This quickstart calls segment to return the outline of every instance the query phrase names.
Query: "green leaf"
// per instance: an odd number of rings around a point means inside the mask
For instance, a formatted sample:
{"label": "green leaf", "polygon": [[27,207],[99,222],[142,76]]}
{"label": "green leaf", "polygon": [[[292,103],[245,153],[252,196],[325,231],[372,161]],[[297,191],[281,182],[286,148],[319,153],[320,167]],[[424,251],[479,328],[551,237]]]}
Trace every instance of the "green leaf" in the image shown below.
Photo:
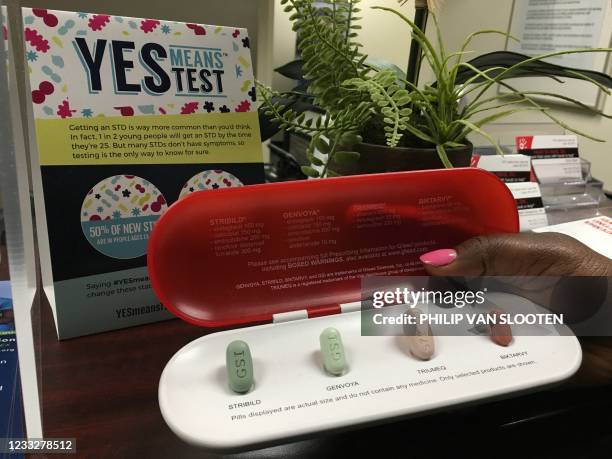
{"label": "green leaf", "polygon": [[411,125],[406,125],[405,129],[420,139],[432,144],[435,144],[436,142],[432,137],[421,130]]}
{"label": "green leaf", "polygon": [[339,151],[333,154],[333,161],[338,164],[351,164],[355,162],[360,158],[360,154],[358,152],[344,151]]}
{"label": "green leaf", "polygon": [[318,178],[320,175],[318,171],[311,167],[307,166],[302,166],[301,169],[302,173],[308,177],[314,178]]}
{"label": "green leaf", "polygon": [[392,95],[400,89],[398,85],[394,84],[393,84],[387,88],[387,93],[390,95]]}
{"label": "green leaf", "polygon": [[441,145],[436,145],[436,150],[440,159],[445,167],[448,168],[453,168],[453,166],[449,159],[443,146]]}
{"label": "green leaf", "polygon": [[596,86],[603,92],[607,95],[611,95],[610,89],[602,84],[586,75],[581,72],[570,69],[566,69],[566,72],[576,78],[584,80]]}
{"label": "green leaf", "polygon": [[347,132],[343,134],[342,134],[339,140],[339,144],[345,146],[351,146],[361,142],[361,137],[356,134],[357,133],[351,132]]}
{"label": "green leaf", "polygon": [[324,154],[328,154],[330,151],[330,146],[323,138],[319,137],[315,140],[315,146],[320,152]]}
{"label": "green leaf", "polygon": [[487,139],[496,149],[497,153],[503,156],[503,151],[496,140],[493,139],[490,135],[480,128],[474,124],[466,120],[460,119],[455,122],[466,126],[470,130],[476,132]]}
{"label": "green leaf", "polygon": [[544,96],[553,98],[557,98],[564,101],[569,102],[581,108],[582,109],[590,111],[590,112],[604,117],[612,120],[612,114],[608,114],[599,110],[593,108],[587,105],[576,99],[566,96],[560,94],[556,94],[548,92],[538,91],[526,91],[521,94],[528,95],[533,95]]}
{"label": "green leaf", "polygon": [[307,158],[310,162],[312,164],[316,166],[324,166],[324,162],[320,159],[315,156],[312,152],[307,152]]}
{"label": "green leaf", "polygon": [[[526,101],[527,102],[541,111],[544,115],[550,119],[555,123],[561,127],[570,131],[578,135],[580,135],[594,141],[601,142],[605,142],[605,140],[592,136],[582,131],[576,129],[570,126],[558,118],[553,115],[547,110],[532,99],[526,95],[522,94]],[[520,92],[508,84],[502,81],[501,85],[509,89],[515,93],[520,94]]]}
{"label": "green leaf", "polygon": [[404,89],[400,89],[393,95],[393,99],[397,101],[399,99],[408,97],[409,99],[410,95],[408,91]]}
{"label": "green leaf", "polygon": [[519,108],[496,113],[492,115],[482,119],[474,123],[476,126],[481,127],[491,123],[499,119],[510,116],[513,114],[525,111],[538,111],[543,112],[547,110],[546,108],[525,107],[523,108]]}
{"label": "green leaf", "polygon": [[406,105],[407,104],[411,102],[411,97],[410,95],[406,95],[406,96],[396,99],[396,104],[400,106]]}
{"label": "green leaf", "polygon": [[466,146],[465,144],[452,141],[448,141],[444,143],[443,147],[458,148],[464,147]]}

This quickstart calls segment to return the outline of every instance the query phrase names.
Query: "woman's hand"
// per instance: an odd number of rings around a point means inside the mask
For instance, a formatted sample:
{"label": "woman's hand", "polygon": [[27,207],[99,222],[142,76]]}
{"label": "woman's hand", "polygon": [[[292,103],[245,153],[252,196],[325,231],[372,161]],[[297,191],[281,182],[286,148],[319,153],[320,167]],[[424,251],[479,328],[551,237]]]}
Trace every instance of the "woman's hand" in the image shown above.
{"label": "woman's hand", "polygon": [[421,258],[427,272],[435,276],[608,276],[612,276],[612,261],[589,248],[575,239],[559,233],[518,233],[476,237],[468,240],[453,249],[444,249],[424,254]]}
{"label": "woman's hand", "polygon": [[[421,255],[421,261],[429,275],[436,276],[505,276],[502,281],[504,290],[525,297],[556,312],[561,312],[578,322],[589,316],[605,302],[612,274],[612,260],[594,251],[571,237],[556,233],[520,233],[476,237],[464,242],[453,249],[441,249]],[[585,384],[599,384],[612,382],[612,336],[600,337],[588,337],[580,339],[583,349],[583,364],[573,381]],[[559,276],[564,279],[552,279]],[[580,279],[574,276],[585,276]]]}

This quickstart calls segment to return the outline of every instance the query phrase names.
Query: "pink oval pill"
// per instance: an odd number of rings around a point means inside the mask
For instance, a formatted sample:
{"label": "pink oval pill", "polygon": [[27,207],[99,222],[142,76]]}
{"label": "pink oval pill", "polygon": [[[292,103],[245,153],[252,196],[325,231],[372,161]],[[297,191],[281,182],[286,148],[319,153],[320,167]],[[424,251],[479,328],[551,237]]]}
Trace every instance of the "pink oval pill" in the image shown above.
{"label": "pink oval pill", "polygon": [[414,325],[408,324],[404,325],[404,334],[406,337],[408,346],[412,355],[421,360],[430,360],[435,352],[435,346],[433,333],[428,323],[420,323],[419,318],[422,312],[418,309],[409,308],[406,313],[414,317],[416,322]]}

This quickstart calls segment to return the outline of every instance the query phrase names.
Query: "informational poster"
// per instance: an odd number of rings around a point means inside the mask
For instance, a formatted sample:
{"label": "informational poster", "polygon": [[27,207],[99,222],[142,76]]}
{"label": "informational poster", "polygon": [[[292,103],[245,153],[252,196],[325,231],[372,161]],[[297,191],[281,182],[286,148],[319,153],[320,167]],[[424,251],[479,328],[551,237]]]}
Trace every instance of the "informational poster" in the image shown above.
{"label": "informational poster", "polygon": [[[592,48],[600,46],[606,9],[610,2],[609,0],[522,0],[514,3],[513,25],[512,30],[520,42],[510,41],[509,50],[532,56],[566,50]],[[595,55],[591,53],[559,56],[548,58],[549,62],[566,66],[587,69],[593,69],[595,62]]]}
{"label": "informational poster", "polygon": [[150,289],[146,263],[147,241],[156,221],[172,203],[196,191],[260,183],[264,178],[249,37],[245,29],[106,15],[22,8],[32,125],[35,129],[33,175],[44,286],[54,308],[60,339],[159,320],[171,317]]}
{"label": "informational poster", "polygon": [[[519,41],[507,40],[507,50],[530,56],[538,56],[557,52],[610,47],[612,38],[612,9],[610,0],[514,0],[509,33]],[[512,84],[517,90],[530,91],[551,92],[578,100],[589,107],[601,109],[603,100],[599,87],[587,82],[573,79],[566,79],[561,83],[542,77],[516,79]],[[599,52],[565,54],[546,58],[546,62],[572,68],[608,72],[611,64],[607,54]],[[543,96],[546,100],[564,104],[563,100]]]}

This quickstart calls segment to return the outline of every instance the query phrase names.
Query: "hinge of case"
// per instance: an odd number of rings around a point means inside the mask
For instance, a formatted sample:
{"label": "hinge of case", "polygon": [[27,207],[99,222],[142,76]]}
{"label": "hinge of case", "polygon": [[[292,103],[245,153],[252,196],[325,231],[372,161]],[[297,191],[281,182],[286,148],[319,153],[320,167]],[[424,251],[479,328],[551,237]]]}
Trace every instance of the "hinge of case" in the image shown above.
{"label": "hinge of case", "polygon": [[347,303],[338,305],[338,304],[320,306],[288,312],[273,314],[273,323],[279,323],[310,318],[320,317],[330,315],[350,312],[359,311],[361,308],[361,302],[357,302]]}
{"label": "hinge of case", "polygon": [[292,311],[281,313],[273,314],[272,319],[273,317],[272,323],[278,323],[287,322],[295,320],[299,320],[308,318],[308,312],[305,308],[300,310]]}

